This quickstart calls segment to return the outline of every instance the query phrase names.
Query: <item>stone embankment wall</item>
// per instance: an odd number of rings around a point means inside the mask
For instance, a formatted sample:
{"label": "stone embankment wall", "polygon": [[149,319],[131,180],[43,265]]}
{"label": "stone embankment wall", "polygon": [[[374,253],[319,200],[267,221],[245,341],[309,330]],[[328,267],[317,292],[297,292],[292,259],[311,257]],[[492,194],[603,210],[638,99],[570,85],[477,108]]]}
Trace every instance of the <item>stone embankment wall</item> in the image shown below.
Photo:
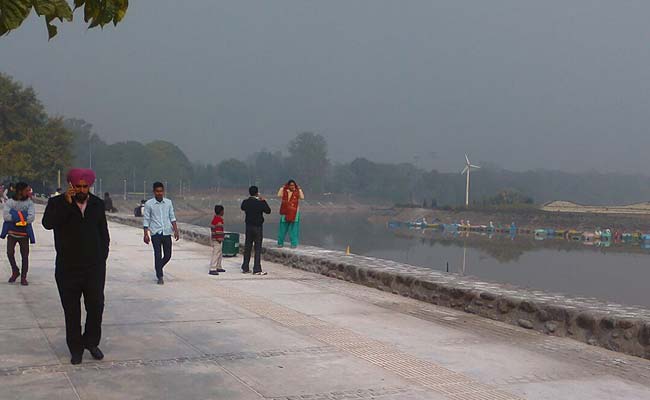
{"label": "stone embankment wall", "polygon": [[[339,251],[332,251],[310,246],[302,246],[298,249],[278,248],[272,240],[264,240],[263,259],[292,267],[360,284],[442,306],[453,308],[551,335],[567,337],[616,351],[650,359],[650,310],[604,302],[589,298],[573,297],[545,292],[515,288],[505,285],[490,283],[426,268],[412,266],[391,261],[354,255],[348,256]],[[209,230],[204,227],[180,223],[182,238],[209,245]],[[120,215],[109,215],[111,221],[141,227],[141,219]]]}

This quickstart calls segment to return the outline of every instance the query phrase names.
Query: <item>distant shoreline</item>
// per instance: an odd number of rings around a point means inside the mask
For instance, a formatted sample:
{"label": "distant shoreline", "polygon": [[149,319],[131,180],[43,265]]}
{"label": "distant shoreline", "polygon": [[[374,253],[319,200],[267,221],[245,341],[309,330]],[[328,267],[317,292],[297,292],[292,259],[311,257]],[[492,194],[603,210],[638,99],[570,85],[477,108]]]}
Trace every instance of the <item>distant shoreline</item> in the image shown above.
{"label": "distant shoreline", "polygon": [[599,206],[593,205],[584,205],[568,201],[552,201],[541,206],[541,211],[555,212],[578,213],[588,213],[614,215],[650,215],[650,202],[635,203],[628,205]]}
{"label": "distant shoreline", "polygon": [[[443,223],[453,223],[461,220],[470,221],[472,225],[487,225],[491,222],[496,226],[509,226],[513,221],[517,227],[533,229],[539,228],[574,229],[581,231],[589,231],[598,228],[625,231],[631,231],[650,232],[650,213],[626,213],[628,214],[583,211],[579,212],[567,211],[550,211],[530,207],[532,208],[493,210],[482,210],[478,209],[456,210],[427,209],[417,208],[395,208],[395,212],[391,215],[375,213],[370,218],[371,222],[384,224],[391,220],[404,221],[412,221],[419,218],[424,218],[429,222],[439,221]],[[613,207],[601,207],[611,209]]]}

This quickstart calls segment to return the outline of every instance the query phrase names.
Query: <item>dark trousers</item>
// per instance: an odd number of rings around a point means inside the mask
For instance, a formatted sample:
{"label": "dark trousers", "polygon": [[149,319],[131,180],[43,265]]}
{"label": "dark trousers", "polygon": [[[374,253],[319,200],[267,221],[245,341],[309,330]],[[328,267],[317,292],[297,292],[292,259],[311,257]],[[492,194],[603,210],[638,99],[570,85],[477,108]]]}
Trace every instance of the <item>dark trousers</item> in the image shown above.
{"label": "dark trousers", "polygon": [[[104,307],[104,291],[106,271],[106,265],[77,268],[61,268],[57,266],[55,277],[65,316],[66,334],[66,341],[71,354],[79,354],[83,352],[84,348],[98,346],[101,338],[101,326]],[[83,336],[81,330],[81,306],[80,301],[82,295],[86,312],[86,320]]]}
{"label": "dark trousers", "polygon": [[[8,234],[7,239],[7,253],[8,259],[12,269],[12,272],[16,274],[22,272],[22,277],[26,277],[27,275],[29,263],[29,238],[16,238]],[[18,267],[15,258],[15,248],[17,243],[19,245],[22,262],[20,271]]]}
{"label": "dark trousers", "polygon": [[151,235],[151,241],[154,252],[154,264],[157,278],[163,278],[163,269],[166,264],[170,261],[172,254],[172,240],[171,235],[159,235]]}
{"label": "dark trousers", "polygon": [[246,226],[245,246],[244,253],[244,258],[242,266],[242,271],[249,271],[249,267],[252,249],[254,248],[255,254],[253,272],[262,272],[261,262],[261,258],[263,234],[263,226]]}

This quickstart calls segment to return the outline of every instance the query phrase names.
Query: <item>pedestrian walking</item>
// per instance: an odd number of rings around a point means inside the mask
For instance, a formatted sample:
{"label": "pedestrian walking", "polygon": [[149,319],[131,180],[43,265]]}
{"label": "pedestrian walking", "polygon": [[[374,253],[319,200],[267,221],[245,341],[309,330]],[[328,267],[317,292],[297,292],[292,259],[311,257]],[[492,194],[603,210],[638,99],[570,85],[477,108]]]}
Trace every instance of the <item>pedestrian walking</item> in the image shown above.
{"label": "pedestrian walking", "polygon": [[172,201],[164,197],[165,195],[165,186],[160,182],[153,183],[153,191],[154,197],[146,202],[144,206],[143,224],[144,234],[144,243],[147,244],[151,243],[154,251],[154,265],[158,285],[164,285],[164,278],[163,269],[170,260],[172,256],[172,235],[177,242],[180,238]]}
{"label": "pedestrian walking", "polygon": [[[89,169],[71,169],[67,175],[68,189],[64,194],[49,199],[42,221],[44,229],[53,230],[56,252],[55,277],[65,317],[66,340],[71,356],[71,364],[78,364],[82,362],[84,349],[88,349],[93,358],[99,360],[105,357],[99,347],[101,336],[101,327],[105,300],[104,293],[107,260],[110,240],[103,201],[89,192],[95,180],[95,173]],[[81,333],[81,307],[80,300],[83,295],[86,314],[85,331]]]}
{"label": "pedestrian walking", "polygon": [[244,200],[241,205],[241,210],[245,212],[245,222],[246,226],[244,258],[242,268],[242,273],[250,273],[249,265],[250,263],[251,253],[254,247],[255,254],[253,270],[253,275],[266,275],[267,273],[262,271],[261,258],[263,235],[263,227],[264,219],[263,214],[270,214],[271,210],[265,199],[259,195],[259,189],[255,186],[250,186],[249,191],[250,197]]}
{"label": "pedestrian walking", "polygon": [[[20,275],[21,280],[21,285],[26,286],[28,285],[27,275],[29,267],[29,245],[35,243],[35,235],[32,227],[35,217],[35,207],[33,202],[29,196],[29,185],[24,182],[18,182],[15,187],[14,197],[5,201],[3,212],[3,219],[4,221],[0,238],[7,239],[7,256],[13,273],[7,282],[11,283],[15,282]],[[19,245],[21,260],[21,267],[19,270],[15,256],[15,248],[17,244]]]}

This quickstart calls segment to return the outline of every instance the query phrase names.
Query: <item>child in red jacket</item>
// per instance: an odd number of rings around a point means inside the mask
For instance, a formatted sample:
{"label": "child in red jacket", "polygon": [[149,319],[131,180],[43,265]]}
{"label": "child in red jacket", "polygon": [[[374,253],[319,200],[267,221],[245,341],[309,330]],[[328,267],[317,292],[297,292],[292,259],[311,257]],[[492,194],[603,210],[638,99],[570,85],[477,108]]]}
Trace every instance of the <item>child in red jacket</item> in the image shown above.
{"label": "child in red jacket", "polygon": [[222,245],[224,238],[224,222],[223,218],[224,212],[224,207],[220,205],[216,205],[214,209],[214,216],[210,226],[211,230],[212,255],[211,258],[209,275],[217,275],[221,272],[226,272],[222,267]]}

